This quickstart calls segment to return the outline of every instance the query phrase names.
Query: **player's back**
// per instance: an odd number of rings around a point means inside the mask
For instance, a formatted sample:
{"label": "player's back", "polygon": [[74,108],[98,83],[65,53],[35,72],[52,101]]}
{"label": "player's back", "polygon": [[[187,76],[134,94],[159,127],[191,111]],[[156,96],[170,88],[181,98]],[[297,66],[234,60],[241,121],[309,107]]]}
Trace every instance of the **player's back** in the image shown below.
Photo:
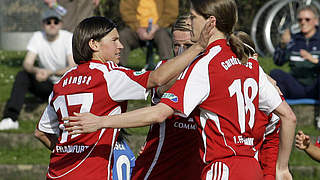
{"label": "player's back", "polygon": [[116,129],[104,129],[88,134],[68,135],[68,131],[64,131],[62,118],[71,115],[75,112],[82,113],[87,111],[100,116],[112,114],[121,113],[121,103],[116,102],[111,99],[108,92],[108,83],[105,77],[109,72],[108,65],[99,63],[89,62],[73,68],[61,78],[61,80],[54,86],[53,95],[50,103],[56,112],[60,125],[61,130],[60,132],[59,141],[51,155],[51,158],[48,175],[50,177],[56,177],[61,176],[67,179],[72,179],[77,178],[71,173],[76,170],[76,176],[82,179],[89,179],[93,177],[100,179],[107,179],[108,174],[110,177],[111,158],[112,151],[118,130]]}
{"label": "player's back", "polygon": [[258,63],[251,61],[244,65],[239,60],[227,44],[222,42],[218,46],[210,47],[211,48],[207,54],[197,63],[200,63],[207,58],[211,59],[208,66],[208,75],[207,75],[210,92],[208,96],[200,105],[201,114],[198,121],[203,130],[201,133],[204,143],[204,147],[203,154],[206,161],[210,161],[236,155],[237,156],[242,156],[253,157],[255,153],[253,141],[254,141],[252,130],[255,118],[255,112],[258,107],[259,75],[259,70]]}

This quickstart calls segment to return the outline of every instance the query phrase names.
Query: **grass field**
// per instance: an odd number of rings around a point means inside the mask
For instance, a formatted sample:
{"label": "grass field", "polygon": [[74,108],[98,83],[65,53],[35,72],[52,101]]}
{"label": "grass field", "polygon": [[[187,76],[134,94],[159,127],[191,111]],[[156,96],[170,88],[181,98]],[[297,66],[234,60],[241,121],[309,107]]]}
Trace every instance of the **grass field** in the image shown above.
{"label": "grass field", "polygon": [[[8,147],[0,146],[0,164],[48,164],[49,160],[50,151],[45,149],[44,147],[37,147],[25,145],[24,146]],[[1,92],[0,101],[0,110],[2,113],[4,104],[9,97],[12,85],[15,75],[21,68],[23,57],[24,59],[25,52],[16,52],[0,51],[0,94]],[[5,131],[5,132],[13,135],[22,133],[31,134],[36,126],[36,123],[44,107],[40,106],[41,107],[35,107],[29,112],[24,110],[20,116],[20,129],[18,130]],[[290,159],[290,166],[318,166],[318,163],[312,160],[304,153],[293,148],[292,155]],[[135,69],[140,69],[144,67],[145,59],[143,50],[135,50],[130,56],[129,66]],[[268,74],[272,68],[279,68],[274,65],[270,57],[261,57],[259,60],[261,65]],[[149,105],[150,99],[148,102],[140,101],[129,101],[129,110],[130,110]],[[146,135],[149,127],[143,127],[141,128],[134,128],[128,129],[129,133],[135,135]],[[308,134],[315,136],[319,135],[319,131],[315,130],[314,126],[301,126],[296,129],[302,129]],[[280,68],[288,72],[289,69],[287,65]],[[159,61],[157,57],[155,61]],[[29,99],[33,99],[31,95]],[[304,179],[302,177],[298,179]]]}

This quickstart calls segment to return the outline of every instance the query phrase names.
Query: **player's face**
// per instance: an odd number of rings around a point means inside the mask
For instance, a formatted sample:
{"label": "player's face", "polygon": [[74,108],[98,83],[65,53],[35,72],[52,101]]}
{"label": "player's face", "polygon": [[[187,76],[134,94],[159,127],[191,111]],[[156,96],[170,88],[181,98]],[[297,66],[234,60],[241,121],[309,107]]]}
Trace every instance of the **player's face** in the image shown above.
{"label": "player's face", "polygon": [[300,27],[302,33],[308,35],[310,33],[316,32],[316,25],[318,25],[318,21],[316,17],[315,16],[312,11],[308,10],[304,10],[300,12],[298,16],[298,20]]}
{"label": "player's face", "polygon": [[173,36],[174,50],[175,56],[179,55],[180,54],[185,50],[194,44],[191,40],[191,32],[189,31],[183,31],[177,30],[173,32]]}
{"label": "player's face", "polygon": [[56,18],[49,18],[51,19],[47,19],[43,21],[43,28],[45,32],[48,36],[55,36],[59,33],[59,29],[60,30],[62,26],[62,22]]}
{"label": "player's face", "polygon": [[110,61],[112,61],[117,64],[120,62],[120,52],[123,47],[119,40],[119,36],[118,32],[116,28],[115,28],[104,37],[99,41],[99,47],[98,58],[104,62],[112,60]]}
{"label": "player's face", "polygon": [[201,31],[203,28],[206,22],[205,18],[199,14],[192,8],[190,10],[190,14],[192,15],[190,15],[192,30],[193,32],[191,38],[192,41],[195,42],[199,39]]}

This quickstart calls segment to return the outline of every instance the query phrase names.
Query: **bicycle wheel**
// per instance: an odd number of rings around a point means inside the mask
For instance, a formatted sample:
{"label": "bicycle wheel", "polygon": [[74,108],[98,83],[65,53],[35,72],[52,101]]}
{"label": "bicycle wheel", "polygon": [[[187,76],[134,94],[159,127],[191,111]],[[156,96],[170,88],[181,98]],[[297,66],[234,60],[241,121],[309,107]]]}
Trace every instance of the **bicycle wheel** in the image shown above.
{"label": "bicycle wheel", "polygon": [[256,52],[262,56],[264,56],[266,52],[266,51],[262,49],[265,49],[265,44],[264,46],[263,38],[264,30],[262,29],[263,27],[266,15],[271,8],[277,4],[278,0],[271,0],[261,7],[255,16],[251,26],[251,37],[255,45]]}
{"label": "bicycle wheel", "polygon": [[[281,35],[285,29],[290,28],[291,32],[295,33],[300,31],[298,23],[296,22],[297,10],[303,4],[301,1],[297,0],[287,0],[280,2],[270,10],[267,16],[264,27],[265,31],[264,32],[264,41],[266,48],[269,53],[273,54],[275,50],[275,46],[280,43]],[[320,10],[320,6],[319,2],[313,0],[310,4],[315,6],[318,10],[319,11]]]}

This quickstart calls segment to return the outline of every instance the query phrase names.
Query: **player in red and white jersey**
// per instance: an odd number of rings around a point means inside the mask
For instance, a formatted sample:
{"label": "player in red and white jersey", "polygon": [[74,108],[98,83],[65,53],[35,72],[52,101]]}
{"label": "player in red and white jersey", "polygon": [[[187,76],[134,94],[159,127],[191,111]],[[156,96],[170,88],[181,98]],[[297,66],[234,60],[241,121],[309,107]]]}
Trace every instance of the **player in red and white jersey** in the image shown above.
{"label": "player in red and white jersey", "polygon": [[54,89],[49,98],[49,103],[40,120],[35,134],[48,148],[52,149],[51,157],[47,175],[47,179],[111,179],[112,152],[118,133],[118,129],[104,129],[88,134],[78,134],[74,135],[68,134],[64,127],[62,118],[76,113],[89,112],[100,116],[104,116],[118,114],[125,112],[128,99],[145,99],[147,96],[147,90],[162,84],[166,83],[181,72],[206,45],[210,36],[210,27],[208,26],[203,32],[202,44],[198,43],[191,47],[192,51],[187,51],[180,56],[169,62],[165,65],[152,72],[141,71],[137,72],[123,67],[118,67],[120,51],[123,47],[119,40],[119,35],[117,31],[116,26],[112,21],[103,17],[92,17],[84,20],[79,24],[75,30],[73,37],[73,53],[74,59],[78,66],[73,68],[66,73],[54,87]]}
{"label": "player in red and white jersey", "polygon": [[215,31],[205,52],[200,55],[179,77],[177,81],[169,91],[163,95],[160,103],[155,106],[144,108],[114,116],[100,117],[87,113],[80,114],[75,117],[69,117],[64,119],[78,121],[66,123],[67,129],[73,135],[76,131],[85,132],[91,132],[104,127],[135,127],[162,122],[176,111],[183,117],[188,117],[196,107],[200,107],[200,115],[196,120],[201,130],[201,136],[203,141],[202,154],[206,166],[202,173],[202,179],[223,179],[252,180],[263,179],[263,175],[259,165],[255,158],[254,138],[256,137],[252,130],[253,125],[261,122],[255,120],[255,112],[259,109],[269,113],[273,112],[281,118],[282,126],[280,137],[285,136],[286,142],[281,141],[277,168],[277,174],[278,178],[286,177],[291,178],[287,165],[292,145],[296,120],[294,114],[288,105],[282,101],[276,90],[266,77],[263,71],[255,60],[251,59],[244,65],[247,59],[244,55],[242,42],[232,35],[232,32],[237,20],[237,6],[233,0],[191,0],[192,23],[194,38],[199,37],[199,30],[208,21],[212,23]]}
{"label": "player in red and white jersey", "polygon": [[[255,140],[254,144],[257,151],[255,157],[258,159],[264,175],[264,180],[275,180],[276,174],[276,162],[278,157],[279,145],[279,135],[280,121],[279,117],[274,114],[273,113],[267,116],[265,113],[259,110],[256,114],[256,118],[260,123],[254,124],[253,130],[258,137]],[[245,54],[254,59],[258,61],[258,55],[255,51],[255,47],[254,43],[251,38],[247,33],[240,31],[233,33],[242,41],[244,45],[244,50]],[[272,78],[267,75],[268,79],[278,90],[280,95],[282,94],[280,90],[276,85],[276,82]],[[281,96],[282,100],[285,99]],[[262,132],[264,135],[262,136]]]}
{"label": "player in red and white jersey", "polygon": [[[201,170],[203,166],[203,163],[200,158],[199,149],[201,143],[199,135],[197,131],[197,126],[193,116],[197,113],[196,109],[188,118],[184,118],[177,115],[173,115],[169,117],[162,123],[150,125],[150,127],[142,153],[138,156],[132,175],[132,180],[147,179],[158,180],[167,179],[178,179],[193,180],[200,179]],[[152,103],[157,104],[160,100],[154,92],[152,98]],[[181,171],[181,164],[183,164],[183,171]]]}
{"label": "player in red and white jersey", "polygon": [[[195,180],[200,179],[201,171],[203,164],[200,157],[199,150],[201,142],[199,140],[196,123],[193,118],[193,115],[190,115],[190,118],[185,118],[175,115],[173,115],[161,123],[151,125],[149,130],[143,150],[138,157],[132,175],[132,180],[149,179],[155,180],[172,179]],[[193,44],[191,40],[191,30],[192,32],[189,16],[179,16],[172,29],[174,48],[174,54],[178,55]],[[163,93],[172,86],[169,84],[162,87],[152,89],[152,97],[151,101],[153,105],[157,104],[160,100]],[[159,62],[156,68],[168,61],[164,60]],[[183,172],[182,169],[181,164],[183,164]]]}

